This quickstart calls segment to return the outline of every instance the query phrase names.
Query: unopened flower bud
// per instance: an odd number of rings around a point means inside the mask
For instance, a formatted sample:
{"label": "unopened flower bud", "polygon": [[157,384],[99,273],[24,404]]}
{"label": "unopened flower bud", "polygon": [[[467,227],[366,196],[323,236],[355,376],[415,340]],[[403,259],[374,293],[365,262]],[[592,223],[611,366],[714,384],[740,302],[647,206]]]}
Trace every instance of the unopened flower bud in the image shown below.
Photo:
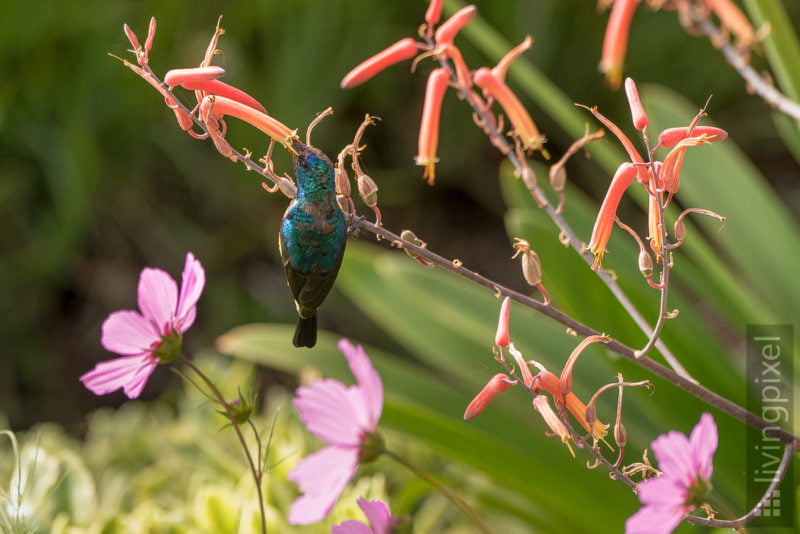
{"label": "unopened flower bud", "polygon": [[442,10],[443,0],[431,0],[425,14],[424,20],[425,20],[428,26],[429,30],[439,22]]}
{"label": "unopened flower bud", "polygon": [[495,339],[495,344],[499,347],[507,347],[510,342],[509,330],[510,310],[510,297],[505,297],[502,303],[501,307]]}
{"label": "unopened flower bud", "polygon": [[590,402],[586,407],[584,417],[585,422],[590,428],[594,425],[597,420],[597,411],[595,403]]}
{"label": "unopened flower bud", "polygon": [[500,373],[493,376],[486,385],[470,403],[466,409],[464,415],[464,420],[471,420],[482,412],[497,395],[511,387],[515,383],[507,375]]}
{"label": "unopened flower bud", "polygon": [[359,174],[357,182],[359,193],[361,197],[367,206],[372,207],[376,206],[377,202],[377,195],[378,187],[374,181],[367,174]]}
{"label": "unopened flower bud", "polygon": [[148,53],[152,48],[153,44],[156,30],[156,21],[155,17],[151,17],[148,28],[148,33],[145,41],[144,50]]}
{"label": "unopened flower bud", "polygon": [[648,277],[652,275],[653,269],[653,263],[652,259],[650,255],[645,249],[641,249],[639,253],[638,261],[639,269],[643,276]]}
{"label": "unopened flower bud", "polygon": [[435,40],[438,46],[443,46],[452,44],[456,35],[477,13],[477,8],[473,5],[468,5],[458,11],[444,22],[436,31],[435,36]]}
{"label": "unopened flower bud", "polygon": [[558,163],[551,166],[549,172],[549,178],[551,186],[555,192],[559,192],[563,191],[565,187],[567,176],[565,168],[563,164]]}
{"label": "unopened flower bud", "polygon": [[542,280],[542,270],[540,261],[536,252],[532,250],[524,252],[521,260],[522,262],[522,268],[524,277],[531,286],[536,286],[540,284]]}
{"label": "unopened flower bud", "polygon": [[530,248],[529,244],[526,240],[519,238],[515,238],[516,241],[513,246],[517,251],[513,257],[521,254],[521,260],[523,275],[527,283],[533,286],[538,286],[542,280],[542,273],[541,264],[537,254]]}
{"label": "unopened flower bud", "polygon": [[614,427],[614,436],[616,444],[620,447],[625,447],[627,440],[627,433],[624,425],[621,421],[617,421]]}
{"label": "unopened flower bud", "polygon": [[334,170],[335,184],[336,193],[345,197],[349,197],[351,193],[351,188],[349,178],[345,169],[341,166],[337,165]]}
{"label": "unopened flower bud", "polygon": [[532,168],[528,165],[524,165],[522,169],[521,175],[523,182],[528,190],[532,191],[536,188],[537,184],[537,178],[535,173]]}
{"label": "unopened flower bud", "polygon": [[648,117],[643,108],[635,82],[632,78],[627,77],[624,84],[627,98],[631,112],[634,127],[638,130],[643,130],[649,123]]}
{"label": "unopened flower bud", "polygon": [[354,68],[344,77],[340,84],[341,89],[349,89],[360,85],[388,67],[397,63],[414,57],[418,51],[417,43],[411,38],[406,38],[397,42],[369,58]]}

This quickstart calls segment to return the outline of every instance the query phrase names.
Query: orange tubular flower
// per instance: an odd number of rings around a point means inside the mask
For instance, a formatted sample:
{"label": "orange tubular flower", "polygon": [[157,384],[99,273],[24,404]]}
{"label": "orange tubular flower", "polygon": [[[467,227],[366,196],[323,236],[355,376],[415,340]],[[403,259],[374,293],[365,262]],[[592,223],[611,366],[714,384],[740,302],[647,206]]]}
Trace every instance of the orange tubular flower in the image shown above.
{"label": "orange tubular flower", "polygon": [[510,388],[515,382],[508,378],[505,374],[500,373],[493,376],[486,385],[470,403],[466,409],[464,415],[464,420],[470,420],[480,414],[498,394]]}
{"label": "orange tubular flower", "polygon": [[573,457],[575,457],[574,451],[569,443],[570,439],[570,435],[566,427],[553,410],[546,396],[542,395],[537,395],[533,401],[533,407],[538,411],[555,435],[559,436],[562,442],[566,444],[570,451]]}
{"label": "orange tubular flower", "polygon": [[224,97],[234,100],[265,113],[267,111],[262,104],[248,94],[241,90],[218,80],[225,72],[223,68],[216,66],[194,68],[172,69],[166,73],[164,80],[166,84],[172,87],[179,85],[186,89],[200,92],[199,100],[208,95],[215,95]]}
{"label": "orange tubular flower", "polygon": [[676,127],[663,130],[658,137],[658,147],[670,148],[682,140],[690,136],[705,136],[708,141],[718,141],[726,139],[728,134],[725,130],[710,126],[695,126],[694,128],[686,127]]}
{"label": "orange tubular flower", "polygon": [[386,68],[397,63],[414,57],[418,51],[418,46],[415,40],[411,38],[406,38],[397,42],[369,58],[354,68],[344,77],[340,84],[341,89],[349,89],[355,87],[368,80]]}
{"label": "orange tubular flower", "polygon": [[636,166],[627,162],[619,166],[612,180],[597,216],[588,248],[595,257],[592,269],[598,269],[601,265],[603,256],[612,231],[618,205],[625,191],[637,174]]}
{"label": "orange tubular flower", "polygon": [[444,95],[449,83],[449,74],[444,68],[437,68],[430,73],[428,80],[418,140],[418,153],[415,159],[416,164],[425,167],[423,177],[427,179],[429,184],[433,185],[435,177],[435,164],[438,160],[437,155],[441,109]]}
{"label": "orange tubular flower", "polygon": [[601,60],[599,66],[600,71],[605,74],[607,83],[614,89],[619,89],[626,52],[631,22],[639,0],[614,0],[604,38]]}
{"label": "orange tubular flower", "polygon": [[572,374],[575,363],[580,355],[586,347],[593,343],[607,343],[611,340],[607,336],[601,335],[592,335],[583,339],[570,355],[562,370],[562,372],[559,378],[560,382],[560,393],[565,396],[571,392],[572,384]]}
{"label": "orange tubular flower", "polygon": [[488,68],[482,67],[473,74],[473,82],[490,96],[497,100],[505,112],[514,128],[515,133],[521,141],[524,149],[539,150],[543,151],[543,143],[547,140],[540,132],[525,108],[509,87]]}
{"label": "orange tubular flower", "polygon": [[698,146],[703,144],[707,144],[718,139],[716,135],[710,137],[704,134],[699,136],[688,137],[681,140],[675,145],[665,158],[662,165],[660,173],[660,184],[662,181],[667,192],[675,194],[678,191],[680,183],[680,172],[685,154],[686,149],[691,146]]}
{"label": "orange tubular flower", "polygon": [[[649,199],[648,218],[648,225],[650,245],[651,249],[658,254],[662,249],[661,218],[661,214],[658,208],[658,197],[650,195]],[[656,260],[660,262],[660,256],[656,256]]]}
{"label": "orange tubular flower", "polygon": [[[566,396],[566,408],[578,422],[587,432],[591,430],[593,439],[602,440],[607,434],[608,425],[601,422],[596,418],[594,423],[590,426],[586,418],[586,406],[574,393],[570,392]],[[534,390],[543,390],[552,395],[555,400],[556,408],[561,409],[562,405],[560,400],[561,396],[561,380],[549,371],[540,371],[536,376],[534,382]]]}
{"label": "orange tubular flower", "polygon": [[735,35],[739,43],[744,46],[749,46],[756,42],[756,37],[755,31],[744,13],[730,0],[704,0],[704,2],[719,18],[723,28]]}
{"label": "orange tubular flower", "polygon": [[435,41],[438,47],[445,47],[453,44],[454,39],[458,32],[477,14],[477,8],[473,5],[468,5],[458,11],[443,23],[435,32]]}
{"label": "orange tubular flower", "polygon": [[502,303],[498,321],[498,325],[495,338],[495,344],[499,347],[507,347],[510,342],[509,328],[510,316],[510,297],[505,297]]}
{"label": "orange tubular flower", "polygon": [[200,117],[221,117],[227,115],[238,118],[257,128],[285,146],[296,136],[296,132],[272,117],[245,104],[222,96],[208,96],[202,102],[200,108]]}

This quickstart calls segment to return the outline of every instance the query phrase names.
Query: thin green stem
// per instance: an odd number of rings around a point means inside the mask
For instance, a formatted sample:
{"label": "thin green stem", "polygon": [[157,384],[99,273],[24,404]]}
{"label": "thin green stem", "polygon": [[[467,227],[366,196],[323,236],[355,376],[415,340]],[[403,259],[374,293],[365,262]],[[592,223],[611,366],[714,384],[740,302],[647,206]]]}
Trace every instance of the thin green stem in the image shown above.
{"label": "thin green stem", "polygon": [[471,508],[460,497],[417,466],[404,458],[390,451],[384,449],[383,454],[404,466],[432,486],[449,500],[467,516],[475,525],[480,531],[486,534],[493,534],[489,528]]}
{"label": "thin green stem", "polygon": [[253,458],[248,446],[245,438],[227,401],[220,391],[216,386],[194,363],[187,359],[182,359],[183,364],[190,368],[208,387],[211,391],[216,400],[224,409],[227,417],[231,423],[244,452],[255,483],[259,504],[261,527],[262,534],[267,534],[266,515],[262,486],[263,472],[261,468],[260,456],[261,452],[260,441],[256,432],[257,441],[259,444],[259,460],[258,465]]}

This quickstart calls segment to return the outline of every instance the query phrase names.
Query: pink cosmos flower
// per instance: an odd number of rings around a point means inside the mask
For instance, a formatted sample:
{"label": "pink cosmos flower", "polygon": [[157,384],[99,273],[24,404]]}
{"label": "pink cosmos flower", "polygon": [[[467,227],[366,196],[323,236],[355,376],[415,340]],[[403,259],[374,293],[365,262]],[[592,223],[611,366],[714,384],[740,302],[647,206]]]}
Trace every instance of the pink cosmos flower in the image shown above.
{"label": "pink cosmos flower", "polygon": [[138,304],[141,311],[123,310],[112,313],[103,323],[101,342],[105,349],[123,356],[97,364],[94,369],[79,378],[89,390],[98,395],[106,394],[121,388],[130,399],[137,398],[141,393],[149,377],[158,364],[172,361],[179,353],[182,342],[182,334],[192,326],[196,316],[196,306],[205,284],[205,272],[200,262],[191,253],[187,253],[180,292],[175,281],[165,272],[159,269],[145,268],[141,273],[138,288]]}
{"label": "pink cosmos flower", "polygon": [[363,523],[355,520],[348,520],[331,528],[331,534],[390,534],[393,521],[388,508],[384,502],[378,500],[370,501],[360,497],[357,502],[367,518],[369,525]]}
{"label": "pink cosmos flower", "polygon": [[373,460],[383,448],[381,438],[374,432],[383,408],[383,388],[381,380],[362,347],[353,345],[343,338],[337,346],[347,359],[358,385],[347,387],[335,379],[319,379],[309,386],[298,387],[294,405],[300,413],[301,419],[311,433],[329,445],[305,458],[288,474],[288,478],[297,483],[303,495],[292,503],[288,519],[290,524],[311,524],[322,520],[327,516],[346,485],[355,474],[359,463]]}
{"label": "pink cosmos flower", "polygon": [[650,534],[671,533],[678,525],[696,506],[705,502],[711,487],[709,481],[712,471],[712,459],[718,444],[717,428],[712,416],[704,412],[689,437],[679,432],[673,431],[658,437],[652,444],[652,449],[662,472],[661,476],[646,480],[638,485],[638,495],[644,506],[626,521],[626,534],[646,533]]}

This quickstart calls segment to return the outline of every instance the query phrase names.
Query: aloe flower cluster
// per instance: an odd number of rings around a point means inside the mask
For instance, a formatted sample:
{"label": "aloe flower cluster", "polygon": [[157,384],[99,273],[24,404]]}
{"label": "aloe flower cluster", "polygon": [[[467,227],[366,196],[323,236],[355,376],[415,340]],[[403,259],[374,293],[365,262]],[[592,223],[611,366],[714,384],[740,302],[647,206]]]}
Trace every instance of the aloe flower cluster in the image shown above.
{"label": "aloe flower cluster", "polygon": [[[435,0],[430,3],[425,15],[425,23],[420,32],[420,41],[410,38],[401,39],[353,68],[342,80],[341,87],[347,89],[360,85],[388,67],[415,57],[414,66],[423,58],[432,57],[439,61],[440,66],[429,72],[418,138],[418,149],[415,161],[417,165],[424,167],[423,176],[430,184],[434,184],[442,105],[447,89],[452,87],[484,111],[491,124],[482,124],[489,131],[497,131],[503,122],[491,113],[491,106],[497,101],[511,124],[510,135],[520,151],[539,150],[546,154],[544,147],[545,139],[522,103],[505,82],[506,71],[513,60],[530,47],[532,41],[529,36],[518,46],[513,49],[493,68],[482,67],[472,71],[468,68],[459,49],[455,44],[456,35],[477,15],[477,8],[473,5],[465,6],[439,25],[443,2]],[[473,89],[474,85],[482,91],[482,97]],[[496,143],[495,134],[491,133],[490,138]]]}
{"label": "aloe flower cluster", "polygon": [[[728,133],[718,127],[698,125],[699,120],[705,113],[703,109],[688,126],[668,128],[659,134],[657,143],[644,158],[619,127],[600,113],[596,108],[586,108],[620,141],[630,160],[619,166],[609,186],[595,222],[588,248],[595,257],[593,269],[600,268],[615,221],[617,208],[627,187],[636,180],[644,187],[650,196],[648,213],[650,247],[659,259],[664,246],[662,235],[662,213],[670,203],[674,194],[678,192],[680,184],[680,173],[687,148],[724,140]],[[625,84],[634,127],[642,133],[646,146],[650,147],[647,135],[648,118],[641,103],[635,82],[628,77]],[[670,150],[662,160],[654,160],[653,156],[660,147]],[[705,213],[723,219],[717,214]]]}

